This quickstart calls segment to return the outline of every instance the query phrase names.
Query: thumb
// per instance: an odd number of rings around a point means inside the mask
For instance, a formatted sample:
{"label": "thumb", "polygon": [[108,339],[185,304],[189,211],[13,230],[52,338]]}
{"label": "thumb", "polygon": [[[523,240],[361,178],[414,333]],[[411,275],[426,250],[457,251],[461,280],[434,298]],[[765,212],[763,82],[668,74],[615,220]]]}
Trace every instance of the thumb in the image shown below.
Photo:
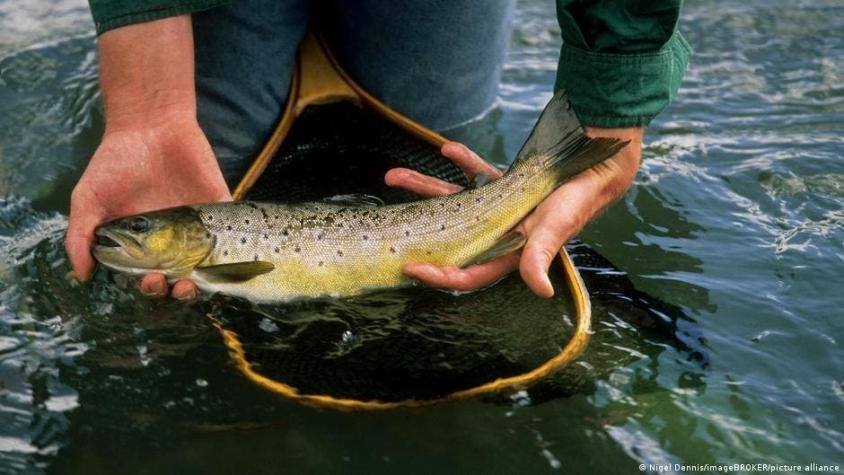
{"label": "thumb", "polygon": [[530,237],[523,251],[519,267],[521,276],[530,289],[537,295],[544,298],[551,298],[554,294],[554,289],[547,272],[551,264],[558,254],[565,240],[551,233],[537,230],[534,236]]}
{"label": "thumb", "polygon": [[90,279],[95,266],[95,262],[91,254],[91,248],[93,244],[95,227],[103,221],[105,217],[99,209],[85,209],[77,204],[72,202],[65,243],[65,247],[73,272],[74,277],[78,280],[84,282]]}

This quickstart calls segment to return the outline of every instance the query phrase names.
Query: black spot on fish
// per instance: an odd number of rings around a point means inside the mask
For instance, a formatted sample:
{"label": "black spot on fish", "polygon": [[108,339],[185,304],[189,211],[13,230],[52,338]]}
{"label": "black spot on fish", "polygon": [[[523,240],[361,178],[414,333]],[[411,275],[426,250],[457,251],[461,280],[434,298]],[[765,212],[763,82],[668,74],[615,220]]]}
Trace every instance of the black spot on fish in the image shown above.
{"label": "black spot on fish", "polygon": [[368,235],[364,235],[362,236],[363,240],[368,240]]}
{"label": "black spot on fish", "polygon": [[475,200],[476,203],[480,203],[482,200],[482,198],[481,197],[477,197]]}
{"label": "black spot on fish", "polygon": [[288,236],[289,235],[289,231],[286,229],[282,231],[282,233],[284,236]]}
{"label": "black spot on fish", "polygon": [[231,225],[227,225],[226,228],[229,232],[230,231],[232,230],[232,226]]}
{"label": "black spot on fish", "polygon": [[280,252],[280,248],[279,247],[275,247],[274,249],[274,253],[278,254]]}
{"label": "black spot on fish", "polygon": [[323,261],[319,261],[318,266],[322,267],[324,264],[324,262]]}
{"label": "black spot on fish", "polygon": [[427,252],[426,250],[426,255],[431,255],[432,253],[431,249],[430,251],[429,249]]}
{"label": "black spot on fish", "polygon": [[249,219],[245,219],[245,221],[244,221],[246,225],[249,225],[250,224],[250,220]]}
{"label": "black spot on fish", "polygon": [[298,245],[294,248],[294,252],[298,253],[302,250],[301,249]]}
{"label": "black spot on fish", "polygon": [[397,252],[395,248],[391,246],[389,249],[391,253],[395,254]]}
{"label": "black spot on fish", "polygon": [[256,254],[254,256],[254,261],[258,261],[259,260],[259,256],[260,255]]}
{"label": "black spot on fish", "polygon": [[519,173],[518,176],[519,178],[523,178],[524,177],[524,173]]}
{"label": "black spot on fish", "polygon": [[322,240],[323,236],[323,234],[321,233],[317,235],[317,240]]}
{"label": "black spot on fish", "polygon": [[209,239],[212,237],[210,232],[206,232],[205,236],[208,240]]}
{"label": "black spot on fish", "polygon": [[241,244],[245,244],[246,242],[247,241],[245,237],[242,237],[240,240]]}
{"label": "black spot on fish", "polygon": [[229,252],[228,250],[224,250],[223,253],[224,258],[226,256],[228,256]]}
{"label": "black spot on fish", "polygon": [[268,234],[264,233],[266,234],[263,234],[263,239],[267,240],[268,238]]}
{"label": "black spot on fish", "polygon": [[440,228],[440,231],[444,231],[446,228],[446,227],[443,223]]}
{"label": "black spot on fish", "polygon": [[209,214],[207,218],[209,220],[207,221],[212,221],[213,219],[213,215],[211,215]]}
{"label": "black spot on fish", "polygon": [[410,231],[408,230],[405,231],[405,236],[410,236]]}
{"label": "black spot on fish", "polygon": [[344,254],[342,250],[337,250],[337,255],[341,257],[343,257]]}

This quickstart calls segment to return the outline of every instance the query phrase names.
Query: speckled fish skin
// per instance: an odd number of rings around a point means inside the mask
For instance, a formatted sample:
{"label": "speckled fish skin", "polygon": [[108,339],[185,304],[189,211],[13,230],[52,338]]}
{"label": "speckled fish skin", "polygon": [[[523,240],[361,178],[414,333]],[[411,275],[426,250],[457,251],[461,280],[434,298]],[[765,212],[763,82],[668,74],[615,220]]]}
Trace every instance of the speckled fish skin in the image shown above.
{"label": "speckled fish skin", "polygon": [[[248,202],[233,202],[176,208],[123,219],[98,229],[97,234],[112,240],[111,246],[95,246],[94,255],[105,265],[122,272],[141,274],[153,269],[165,273],[171,281],[190,277],[203,291],[218,292],[260,302],[279,302],[302,298],[351,296],[374,290],[411,285],[413,281],[401,272],[407,262],[426,262],[440,266],[464,266],[491,248],[558,186],[576,174],[612,156],[625,145],[613,139],[587,139],[564,99],[557,96],[547,107],[516,162],[506,174],[488,184],[445,196],[398,205],[357,207],[323,203],[287,204]],[[227,269],[249,272],[250,263],[265,265],[256,275],[219,277]],[[137,250],[151,247],[168,254],[167,259]]]}
{"label": "speckled fish skin", "polygon": [[553,183],[539,175],[529,179],[526,173],[513,173],[486,186],[452,195],[407,204],[376,207],[347,207],[325,204],[284,205],[280,204],[243,202],[195,207],[199,219],[214,239],[213,248],[202,265],[215,265],[251,261],[268,261],[275,265],[273,271],[241,283],[210,283],[200,275],[189,276],[204,290],[240,296],[255,301],[280,301],[303,297],[356,295],[371,290],[409,285],[412,281],[401,272],[404,264],[415,261],[454,266],[463,265],[489,248],[504,234],[514,226],[547,195]]}

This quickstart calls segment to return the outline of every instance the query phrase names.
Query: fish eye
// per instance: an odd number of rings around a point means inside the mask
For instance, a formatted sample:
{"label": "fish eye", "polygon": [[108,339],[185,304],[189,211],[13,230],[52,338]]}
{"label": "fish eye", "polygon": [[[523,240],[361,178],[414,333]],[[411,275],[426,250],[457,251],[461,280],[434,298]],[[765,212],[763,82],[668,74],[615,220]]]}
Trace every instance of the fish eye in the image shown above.
{"label": "fish eye", "polygon": [[124,221],[124,226],[131,231],[137,233],[144,233],[150,230],[151,226],[150,220],[144,217],[134,217],[128,219]]}

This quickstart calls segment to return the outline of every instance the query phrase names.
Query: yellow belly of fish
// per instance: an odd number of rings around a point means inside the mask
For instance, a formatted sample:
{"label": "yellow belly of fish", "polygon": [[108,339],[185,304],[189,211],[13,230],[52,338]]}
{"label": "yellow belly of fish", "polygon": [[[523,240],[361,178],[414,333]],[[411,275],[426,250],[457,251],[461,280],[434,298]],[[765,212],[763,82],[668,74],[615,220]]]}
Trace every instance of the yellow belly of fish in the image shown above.
{"label": "yellow belly of fish", "polygon": [[[435,227],[418,235],[392,241],[372,235],[369,241],[350,245],[346,241],[342,245],[332,244],[325,241],[303,243],[296,253],[287,252],[280,256],[266,250],[256,255],[258,259],[271,261],[276,267],[272,271],[243,282],[231,283],[208,282],[195,273],[192,277],[202,290],[241,297],[258,302],[279,302],[304,298],[353,296],[376,290],[409,286],[415,282],[401,271],[408,262],[424,262],[439,266],[461,266],[490,248],[541,200],[550,184],[537,179],[515,199],[504,197],[499,203],[490,203],[483,215],[468,211],[467,216],[479,216],[454,224],[440,234]],[[252,259],[249,252],[240,257],[229,256],[234,262]],[[342,255],[336,252],[342,246]]]}
{"label": "yellow belly of fish", "polygon": [[243,282],[231,283],[208,282],[196,272],[191,277],[204,292],[218,292],[259,302],[279,302],[304,298],[353,296],[380,289],[404,287],[412,285],[413,280],[403,274],[402,269],[407,262],[425,262],[440,266],[458,266],[487,249],[510,227],[495,219],[472,226],[471,236],[464,235],[459,239],[427,240],[404,242],[392,245],[387,243],[371,246],[364,250],[346,249],[343,256],[324,253],[310,253],[305,249],[296,255],[273,261],[275,270]]}

